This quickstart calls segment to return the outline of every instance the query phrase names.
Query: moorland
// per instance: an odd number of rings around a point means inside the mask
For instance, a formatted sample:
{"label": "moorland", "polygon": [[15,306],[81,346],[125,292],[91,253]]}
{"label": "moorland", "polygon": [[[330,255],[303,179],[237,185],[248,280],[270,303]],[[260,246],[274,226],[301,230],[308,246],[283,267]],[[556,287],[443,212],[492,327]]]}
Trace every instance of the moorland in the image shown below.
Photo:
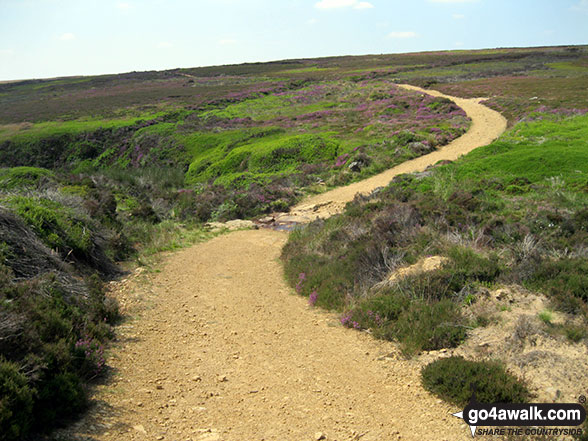
{"label": "moorland", "polygon": [[[588,48],[575,46],[324,58],[100,76],[34,80],[0,84],[0,301],[0,389],[4,397],[0,413],[0,433],[8,440],[64,424],[87,407],[87,387],[109,372],[104,351],[121,319],[115,298],[106,294],[104,283],[122,275],[121,261],[143,262],[147,256],[212,237],[205,222],[255,218],[287,210],[305,197],[365,178],[446,145],[467,131],[471,120],[454,102],[398,87],[408,83],[459,97],[486,97],[484,104],[506,116],[510,128],[499,140],[449,164],[438,165],[424,173],[398,176],[389,186],[372,195],[357,198],[340,215],[293,230],[281,256],[288,282],[313,305],[337,312],[343,325],[398,343],[405,356],[457,348],[479,330],[492,328],[513,305],[501,304],[480,308],[499,289],[543,295],[547,306],[535,315],[516,319],[513,345],[524,349],[537,335],[562,347],[585,347],[587,338],[588,140]],[[479,385],[480,399],[516,401],[530,400],[539,387],[516,377],[503,363],[454,357],[431,361],[422,371],[425,388],[453,403],[467,402],[470,382],[451,383],[466,371]],[[434,256],[442,263],[436,269],[390,280],[392,274]]]}

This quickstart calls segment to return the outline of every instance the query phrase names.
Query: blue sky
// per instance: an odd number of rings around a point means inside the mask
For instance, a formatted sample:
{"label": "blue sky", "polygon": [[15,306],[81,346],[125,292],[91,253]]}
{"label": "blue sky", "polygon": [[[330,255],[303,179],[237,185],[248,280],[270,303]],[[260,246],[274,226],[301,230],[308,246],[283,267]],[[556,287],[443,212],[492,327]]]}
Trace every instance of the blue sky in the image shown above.
{"label": "blue sky", "polygon": [[0,0],[0,80],[95,74],[237,63],[326,56],[392,53],[432,50],[575,44],[588,44],[588,0],[126,0]]}

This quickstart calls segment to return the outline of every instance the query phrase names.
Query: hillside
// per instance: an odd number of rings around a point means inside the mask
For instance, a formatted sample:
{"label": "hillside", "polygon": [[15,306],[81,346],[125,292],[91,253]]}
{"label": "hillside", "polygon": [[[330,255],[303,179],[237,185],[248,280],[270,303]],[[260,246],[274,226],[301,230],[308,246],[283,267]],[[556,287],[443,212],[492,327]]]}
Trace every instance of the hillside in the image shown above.
{"label": "hillside", "polygon": [[[7,398],[0,416],[3,439],[20,439],[30,432],[65,424],[86,407],[86,386],[103,378],[108,371],[104,345],[115,336],[120,317],[115,295],[105,295],[104,282],[121,276],[120,262],[179,247],[212,236],[204,222],[262,217],[295,219],[309,197],[333,199],[328,190],[364,180],[413,159],[430,157],[474,127],[465,111],[448,98],[398,86],[407,83],[465,98],[484,97],[484,104],[504,114],[510,130],[498,141],[459,160],[415,175],[402,175],[384,190],[356,199],[342,214],[293,231],[283,252],[287,281],[313,304],[342,314],[343,324],[400,343],[405,355],[453,348],[501,320],[491,306],[477,310],[488,293],[504,287],[541,294],[545,307],[520,326],[522,348],[536,336],[581,350],[586,344],[585,216],[588,156],[585,146],[588,93],[588,49],[582,46],[330,58],[21,82],[0,84],[0,251],[2,282],[0,389]],[[434,256],[442,263],[432,271],[394,279],[393,274]],[[338,213],[353,194],[337,200],[330,215]]]}

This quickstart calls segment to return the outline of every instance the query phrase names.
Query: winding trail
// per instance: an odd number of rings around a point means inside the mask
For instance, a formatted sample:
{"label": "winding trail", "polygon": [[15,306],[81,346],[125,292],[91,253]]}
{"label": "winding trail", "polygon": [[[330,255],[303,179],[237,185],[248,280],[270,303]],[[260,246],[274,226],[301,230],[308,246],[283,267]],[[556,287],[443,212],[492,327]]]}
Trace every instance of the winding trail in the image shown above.
{"label": "winding trail", "polygon": [[[420,385],[418,361],[403,360],[393,343],[373,340],[369,335],[342,328],[333,314],[311,308],[286,285],[278,259],[288,233],[265,229],[234,232],[167,256],[160,271],[121,285],[118,295],[124,305],[143,304],[139,319],[119,328],[119,343],[109,364],[117,370],[112,382],[97,389],[95,409],[76,427],[78,434],[102,440],[268,440],[292,441],[317,439],[378,441],[397,440],[464,440],[472,438],[462,421],[450,415],[457,410],[428,394]],[[293,209],[288,216],[291,220],[306,221],[335,214],[358,192],[368,192],[387,183],[397,174],[422,170],[442,159],[452,160],[497,138],[506,129],[506,121],[497,113],[472,100],[449,97],[467,112],[474,123],[468,133],[443,149],[400,165],[368,180],[313,197]],[[438,96],[445,96],[432,91],[425,92]]]}
{"label": "winding trail", "polygon": [[446,146],[429,154],[405,162],[386,171],[365,180],[312,197],[295,207],[286,215],[282,216],[281,221],[307,222],[318,217],[325,218],[342,211],[346,203],[352,200],[357,193],[368,193],[379,187],[386,186],[395,176],[405,173],[419,172],[442,160],[454,160],[478,147],[489,144],[504,132],[507,126],[507,121],[501,114],[488,108],[480,103],[485,98],[466,99],[449,96],[433,90],[425,90],[411,85],[403,85],[404,88],[429,94],[433,96],[449,98],[462,108],[471,119],[473,123],[467,133]]}

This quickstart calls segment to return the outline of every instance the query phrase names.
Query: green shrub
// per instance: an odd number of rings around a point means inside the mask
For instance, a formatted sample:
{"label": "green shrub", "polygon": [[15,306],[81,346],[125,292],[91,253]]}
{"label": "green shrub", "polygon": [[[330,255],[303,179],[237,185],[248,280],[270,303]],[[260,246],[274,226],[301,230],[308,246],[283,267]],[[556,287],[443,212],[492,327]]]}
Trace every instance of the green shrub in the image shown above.
{"label": "green shrub", "polygon": [[577,229],[584,232],[588,232],[588,208],[581,208],[575,212],[573,217],[575,226],[576,228]]}
{"label": "green shrub", "polygon": [[14,167],[12,168],[0,169],[0,187],[4,189],[15,189],[38,188],[45,184],[55,180],[55,174],[51,171],[46,169],[33,167]]}
{"label": "green shrub", "polygon": [[500,274],[500,269],[498,257],[494,254],[486,257],[480,255],[470,248],[462,247],[452,247],[448,252],[451,263],[446,269],[454,274],[453,280],[456,288],[460,285],[464,286],[466,282],[486,282],[490,283],[495,281]]}
{"label": "green shrub", "polygon": [[553,314],[551,311],[547,310],[542,310],[538,315],[539,319],[544,323],[550,326],[553,319]]}
{"label": "green shrub", "polygon": [[[85,407],[86,397],[84,383],[102,374],[105,366],[104,353],[104,342],[113,335],[108,321],[114,321],[118,315],[115,303],[109,303],[105,297],[101,281],[96,276],[84,283],[71,278],[67,273],[45,275],[29,280],[14,282],[4,271],[0,271],[3,278],[0,293],[0,303],[6,306],[1,318],[10,326],[4,326],[0,339],[2,355],[9,361],[0,363],[0,396],[15,394],[28,397],[26,403],[18,404],[17,408],[27,412],[34,424],[16,424],[20,427],[44,431],[49,430],[76,415]],[[0,398],[0,427],[4,424],[3,418],[18,422],[22,415],[12,409],[10,403]],[[16,372],[26,367],[27,372],[33,372],[34,376],[28,379]],[[0,270],[6,267],[0,264]]]}
{"label": "green shrub", "polygon": [[345,305],[345,294],[353,289],[354,282],[353,277],[354,272],[348,259],[328,259],[324,256],[312,253],[295,255],[288,260],[285,269],[286,277],[299,294],[308,297],[310,293],[316,291],[318,295],[316,305],[327,309],[342,310]]}
{"label": "green shrub", "polygon": [[464,319],[457,304],[448,299],[444,299],[437,302],[430,303],[419,301],[413,301],[399,316],[397,321],[390,325],[390,331],[397,340],[401,342],[404,352],[411,354],[424,350],[436,350],[444,348],[456,347],[466,338],[467,332]]}
{"label": "green shrub", "polygon": [[449,402],[462,406],[468,403],[472,395],[472,388],[475,387],[477,401],[484,403],[522,403],[528,401],[530,394],[526,386],[518,379],[506,371],[503,365],[497,362],[481,361],[470,361],[460,357],[453,356],[435,361],[423,367],[421,374],[423,385],[430,392]]}
{"label": "green shrub", "polygon": [[464,288],[476,283],[490,283],[496,280],[500,272],[497,256],[484,257],[465,247],[453,247],[448,251],[449,259],[440,269],[407,276],[397,282],[397,289],[413,300],[435,301],[450,298],[455,300]]}
{"label": "green shrub", "polygon": [[360,329],[371,329],[375,337],[400,342],[403,350],[407,354],[413,354],[423,350],[435,350],[457,346],[465,339],[467,331],[466,321],[460,311],[459,305],[449,299],[443,299],[439,301],[412,298],[404,293],[394,288],[365,299],[341,318],[341,323],[345,326]]}
{"label": "green shrub", "polygon": [[58,373],[45,381],[39,391],[39,396],[35,403],[34,414],[35,412],[35,425],[40,430],[46,430],[46,428],[59,426],[66,422],[86,408],[87,404],[87,396],[79,377],[73,373]]}
{"label": "green shrub", "polygon": [[17,365],[6,361],[0,358],[0,440],[5,441],[20,439],[27,435],[32,426],[33,416],[33,400],[35,395],[35,391],[29,387],[28,380],[19,370]]}
{"label": "green shrub", "polygon": [[410,303],[410,299],[406,296],[398,294],[398,291],[390,290],[390,291],[381,293],[376,296],[370,297],[361,303],[358,309],[365,316],[365,320],[360,316],[354,316],[354,319],[360,322],[364,328],[370,328],[369,321],[373,320],[373,316],[377,315],[381,320],[377,321],[381,323],[373,323],[377,326],[384,322],[395,322],[408,307]]}
{"label": "green shrub", "polygon": [[212,212],[210,218],[214,221],[226,221],[235,218],[238,212],[238,208],[237,204],[233,201],[227,200],[220,205],[217,209]]}
{"label": "green shrub", "polygon": [[565,258],[557,260],[544,259],[528,282],[527,282],[530,287],[540,290],[553,297],[555,304],[560,310],[570,313],[587,313],[586,303],[588,302],[588,261],[583,258]]}
{"label": "green shrub", "polygon": [[110,324],[115,324],[121,317],[117,302],[114,298],[106,296],[103,281],[95,274],[86,279],[86,283],[89,293],[85,305],[88,311],[88,315],[91,321],[97,323],[101,324],[105,323]]}
{"label": "green shrub", "polygon": [[91,228],[87,221],[85,222],[70,209],[56,202],[46,199],[40,199],[19,196],[8,199],[8,203],[14,210],[35,232],[39,237],[49,248],[59,250],[63,257],[73,252],[75,255],[88,256],[92,247]]}
{"label": "green shrub", "polygon": [[[579,441],[588,441],[588,419],[586,419],[584,423],[583,423],[581,427],[583,431],[582,434],[574,438],[577,439]],[[588,406],[584,405],[585,408]],[[587,415],[588,413],[588,408],[587,410]]]}
{"label": "green shrub", "polygon": [[569,324],[564,326],[564,332],[568,340],[574,343],[578,343],[587,336],[588,332],[585,326],[581,326]]}

